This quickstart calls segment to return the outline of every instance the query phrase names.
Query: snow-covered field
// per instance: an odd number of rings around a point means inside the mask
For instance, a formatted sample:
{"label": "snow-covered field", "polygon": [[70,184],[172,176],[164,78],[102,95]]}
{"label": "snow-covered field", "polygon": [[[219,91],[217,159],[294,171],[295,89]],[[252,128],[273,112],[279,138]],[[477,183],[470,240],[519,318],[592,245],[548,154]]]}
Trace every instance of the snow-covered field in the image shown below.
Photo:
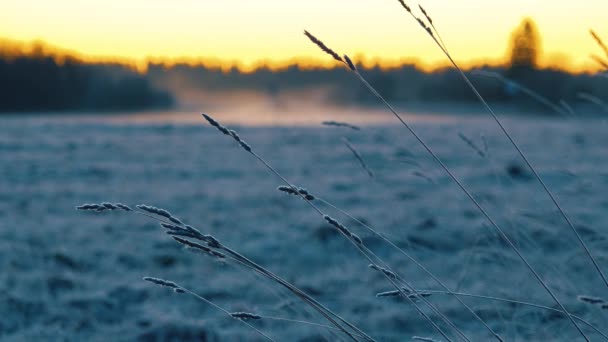
{"label": "snow-covered field", "polygon": [[[255,341],[261,336],[207,304],[140,280],[147,275],[176,281],[231,311],[240,311],[327,324],[325,320],[277,285],[231,263],[223,263],[186,251],[166,235],[155,222],[142,216],[116,212],[97,214],[73,210],[78,204],[104,201],[152,205],[164,208],[293,283],[380,341],[408,341],[415,335],[444,340],[407,302],[394,298],[376,298],[375,293],[393,289],[383,276],[367,267],[368,262],[303,201],[275,190],[282,182],[228,138],[206,124],[179,124],[114,122],[109,124],[52,118],[43,120],[0,117],[0,339],[10,341]],[[504,244],[471,203],[403,128],[392,122],[364,128],[360,131],[325,127],[234,127],[242,137],[286,178],[370,224],[415,257],[455,291],[509,298],[557,307],[509,247]],[[511,237],[568,309],[606,332],[608,310],[576,300],[579,294],[608,298],[608,292],[565,223],[494,124],[484,117],[415,122],[416,129]],[[608,125],[598,119],[563,121],[515,118],[504,121],[574,221],[604,270],[608,273],[608,197]],[[565,316],[545,309],[464,297],[468,304],[508,341],[570,341],[582,339]],[[419,289],[441,288],[407,259],[349,219],[319,204],[323,210],[342,221],[407,281]],[[340,340],[343,336],[323,328],[267,319],[251,323],[278,341]],[[491,335],[453,297],[437,294],[428,298],[473,341],[491,340]],[[377,176],[372,180],[340,139],[346,135]],[[488,156],[482,157],[458,136],[460,132],[474,142]],[[445,326],[423,303],[419,303],[435,322]],[[603,337],[582,326],[593,341]]]}

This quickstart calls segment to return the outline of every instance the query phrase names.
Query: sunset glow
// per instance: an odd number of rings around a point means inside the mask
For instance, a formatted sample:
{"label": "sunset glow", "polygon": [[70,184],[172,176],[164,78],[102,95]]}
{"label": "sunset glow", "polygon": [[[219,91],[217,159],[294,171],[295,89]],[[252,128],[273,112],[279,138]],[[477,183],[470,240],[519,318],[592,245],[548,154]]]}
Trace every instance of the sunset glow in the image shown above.
{"label": "sunset glow", "polygon": [[[364,56],[368,63],[379,61],[385,66],[402,61],[415,61],[424,68],[444,64],[445,59],[431,41],[395,0],[371,1],[322,0],[296,1],[272,0],[251,1],[239,0],[205,1],[197,0],[162,1],[142,0],[118,1],[66,0],[42,1],[4,0],[0,5],[0,37],[20,41],[40,40],[91,57],[101,58],[116,57],[140,63],[150,58],[166,60],[185,58],[192,60],[216,60],[226,65],[237,64],[246,68],[264,63],[277,66],[288,61],[298,60],[331,65],[302,34],[303,29],[310,30],[336,49],[354,56]],[[591,27],[602,36],[608,37],[608,4],[605,0],[563,1],[536,0],[492,1],[463,0],[459,1],[427,0],[422,3],[430,13],[458,61],[468,64],[482,61],[499,62],[505,58],[511,31],[527,16],[536,22],[542,38],[543,50],[541,65],[557,65],[574,71],[596,67],[589,55],[602,53],[587,32]]]}

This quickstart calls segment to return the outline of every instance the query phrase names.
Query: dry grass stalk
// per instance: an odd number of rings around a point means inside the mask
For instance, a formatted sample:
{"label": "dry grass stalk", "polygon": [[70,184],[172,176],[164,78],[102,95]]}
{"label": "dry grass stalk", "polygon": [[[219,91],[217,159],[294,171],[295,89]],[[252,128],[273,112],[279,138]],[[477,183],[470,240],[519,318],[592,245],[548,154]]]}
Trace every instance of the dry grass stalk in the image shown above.
{"label": "dry grass stalk", "polygon": [[603,110],[603,111],[608,113],[608,104],[604,101],[596,96],[593,95],[588,93],[580,92],[577,94],[577,98],[588,102],[598,106],[599,107]]}
{"label": "dry grass stalk", "polygon": [[427,337],[413,336],[412,337],[413,341],[414,340],[426,342],[441,342],[432,338]]}
{"label": "dry grass stalk", "polygon": [[462,140],[470,147],[480,156],[485,158],[486,156],[485,152],[478,147],[472,140],[463,133],[459,131],[458,135],[460,138]]}
{"label": "dry grass stalk", "polygon": [[596,33],[592,30],[590,30],[590,33],[593,38],[603,51],[605,54],[608,59],[608,48],[598,34]]}
{"label": "dry grass stalk", "polygon": [[326,126],[344,127],[359,131],[362,129],[358,126],[353,125],[348,123],[343,122],[331,121],[323,121],[322,124]]}
{"label": "dry grass stalk", "polygon": [[608,62],[607,62],[603,59],[600,57],[596,55],[592,54],[590,57],[598,64],[605,69],[607,69],[608,71]]}
{"label": "dry grass stalk", "polygon": [[355,157],[359,162],[362,168],[366,171],[369,176],[369,177],[374,178],[374,174],[373,172],[368,166],[360,154],[347,138],[343,137],[342,139],[344,143],[347,147],[353,154]]}
{"label": "dry grass stalk", "polygon": [[562,98],[559,103],[566,112],[572,116],[575,116],[576,114],[576,113],[572,107],[564,100]]}
{"label": "dry grass stalk", "polygon": [[494,79],[507,85],[518,89],[530,97],[561,115],[567,114],[561,107],[557,105],[552,102],[547,98],[539,93],[527,87],[522,84],[511,79],[507,78],[502,75],[498,73],[489,71],[481,70],[477,70],[472,72],[473,75],[477,75]]}

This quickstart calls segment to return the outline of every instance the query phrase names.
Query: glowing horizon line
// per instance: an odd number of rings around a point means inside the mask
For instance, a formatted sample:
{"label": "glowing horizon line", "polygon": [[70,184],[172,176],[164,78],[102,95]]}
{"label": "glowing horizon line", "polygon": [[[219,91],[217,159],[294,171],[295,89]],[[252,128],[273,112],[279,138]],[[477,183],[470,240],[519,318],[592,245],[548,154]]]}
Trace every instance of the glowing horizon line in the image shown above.
{"label": "glowing horizon line", "polygon": [[[140,72],[146,72],[150,65],[159,65],[165,67],[172,67],[177,65],[200,66],[212,69],[219,69],[225,72],[235,69],[242,73],[253,73],[263,69],[267,69],[274,72],[283,71],[295,66],[303,70],[334,69],[343,67],[330,59],[324,59],[320,57],[298,56],[280,59],[265,58],[249,62],[233,59],[224,59],[216,57],[200,56],[179,56],[175,57],[161,56],[149,56],[138,58],[123,56],[108,56],[92,55],[73,49],[64,48],[40,39],[25,41],[16,40],[0,37],[0,57],[26,57],[35,55],[35,49],[40,48],[43,56],[51,57],[60,63],[67,58],[73,58],[86,64],[101,63],[118,64],[133,68]],[[407,66],[412,66],[423,72],[428,73],[451,68],[449,61],[429,63],[422,62],[418,57],[387,58],[379,57],[369,57],[362,54],[356,54],[353,60],[367,69],[379,68],[385,72]],[[549,61],[542,57],[538,67],[539,70],[547,69],[558,70],[574,74],[595,73],[603,70],[599,67],[566,65]],[[497,59],[488,58],[472,59],[460,63],[466,71],[484,66],[495,67],[508,67],[509,63],[507,55]]]}

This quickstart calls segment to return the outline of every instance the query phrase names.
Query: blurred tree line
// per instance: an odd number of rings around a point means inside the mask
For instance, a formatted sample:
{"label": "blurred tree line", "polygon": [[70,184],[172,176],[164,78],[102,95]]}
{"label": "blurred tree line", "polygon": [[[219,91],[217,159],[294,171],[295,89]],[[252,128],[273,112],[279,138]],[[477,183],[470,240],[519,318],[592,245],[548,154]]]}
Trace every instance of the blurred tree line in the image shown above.
{"label": "blurred tree line", "polygon": [[134,110],[154,108],[167,108],[173,105],[173,99],[169,92],[154,88],[147,78],[128,67],[117,63],[86,63],[70,55],[56,55],[46,51],[44,44],[36,43],[27,53],[15,45],[5,43],[0,46],[0,112],[42,112],[65,111],[101,111]]}
{"label": "blurred tree line", "polygon": [[[242,72],[235,68],[228,70],[203,65],[150,63],[145,73],[140,73],[122,64],[86,63],[69,55],[58,56],[46,52],[42,45],[26,53],[0,45],[0,112],[86,110],[115,111],[171,107],[182,91],[208,92],[245,90],[264,93],[273,97],[285,92],[293,93],[302,90],[324,90],[328,100],[341,104],[377,104],[376,99],[342,67],[311,69],[293,65],[278,71],[263,66],[252,72]],[[526,18],[513,32],[507,54],[509,62],[501,66],[482,66],[466,72],[484,97],[492,103],[511,104],[539,111],[548,110],[511,83],[476,75],[474,71],[482,69],[500,74],[536,92],[555,104],[563,100],[573,105],[581,101],[580,92],[600,98],[608,98],[607,78],[586,74],[573,74],[557,69],[539,69],[538,62],[541,52],[541,36],[533,21]],[[477,100],[454,69],[448,67],[428,73],[413,65],[384,69],[377,66],[369,68],[359,67],[368,80],[390,101],[429,103],[473,103]]]}

